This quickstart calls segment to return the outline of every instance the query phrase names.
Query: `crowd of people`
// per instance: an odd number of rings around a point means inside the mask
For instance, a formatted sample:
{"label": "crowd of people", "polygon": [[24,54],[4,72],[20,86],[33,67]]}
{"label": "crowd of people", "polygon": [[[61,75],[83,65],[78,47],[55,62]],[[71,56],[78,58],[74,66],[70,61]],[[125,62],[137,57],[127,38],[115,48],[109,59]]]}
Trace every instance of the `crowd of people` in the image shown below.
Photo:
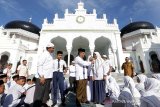
{"label": "crowd of people", "polygon": [[[1,71],[0,78],[0,106],[7,107],[40,107],[49,106],[48,104],[49,100],[52,100],[52,104],[51,107],[54,107],[58,102],[58,98],[62,99],[61,100],[61,105],[64,106],[66,105],[66,100],[65,95],[67,94],[68,90],[76,94],[76,103],[77,107],[80,107],[82,103],[90,104],[91,103],[105,105],[110,101],[113,105],[119,104],[115,107],[159,107],[160,103],[160,74],[153,74],[151,78],[148,78],[146,75],[142,74],[135,75],[134,70],[134,65],[130,62],[128,57],[126,57],[125,61],[122,66],[122,68],[124,71],[124,86],[120,87],[114,77],[110,74],[115,71],[113,66],[111,62],[105,54],[101,56],[99,52],[95,52],[86,59],[85,54],[85,49],[79,48],[77,57],[73,60],[68,68],[66,62],[62,59],[63,53],[62,51],[57,51],[56,56],[53,57],[54,48],[54,44],[50,43],[46,47],[46,51],[42,53],[39,57],[37,65],[37,73],[35,74],[29,75],[27,65],[27,60],[23,60],[21,65],[17,66],[17,72],[13,74],[11,70],[13,64],[9,63],[5,69]],[[69,85],[66,85],[66,80],[64,76],[69,71]],[[137,81],[133,80],[136,76]]]}

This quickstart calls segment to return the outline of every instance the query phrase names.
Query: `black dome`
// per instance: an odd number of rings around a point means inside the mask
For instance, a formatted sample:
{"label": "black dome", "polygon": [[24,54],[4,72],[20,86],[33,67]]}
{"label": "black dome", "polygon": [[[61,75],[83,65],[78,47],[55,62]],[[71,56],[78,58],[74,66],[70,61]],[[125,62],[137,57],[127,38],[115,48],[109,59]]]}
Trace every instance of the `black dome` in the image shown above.
{"label": "black dome", "polygon": [[9,29],[12,28],[10,29],[19,28],[30,32],[40,35],[39,31],[40,33],[40,28],[30,22],[15,20],[17,21],[12,21],[8,23],[5,25],[5,29]]}
{"label": "black dome", "polygon": [[139,22],[134,22],[127,25],[121,29],[121,37],[125,34],[126,34],[139,29],[155,29],[154,25],[152,23],[144,21],[137,21]]}

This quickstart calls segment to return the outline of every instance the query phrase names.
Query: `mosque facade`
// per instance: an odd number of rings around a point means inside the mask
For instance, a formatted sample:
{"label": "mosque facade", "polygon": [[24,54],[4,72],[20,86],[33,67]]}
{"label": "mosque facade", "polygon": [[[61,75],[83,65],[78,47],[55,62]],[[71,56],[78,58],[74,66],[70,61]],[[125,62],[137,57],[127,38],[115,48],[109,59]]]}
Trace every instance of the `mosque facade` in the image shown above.
{"label": "mosque facade", "polygon": [[106,14],[102,14],[102,18],[97,18],[97,13],[95,8],[92,13],[88,13],[84,6],[84,2],[79,2],[77,8],[74,13],[70,13],[68,9],[66,9],[64,14],[64,18],[60,18],[56,12],[53,22],[48,22],[47,18],[44,19],[41,30],[35,25],[30,22],[20,21],[14,21],[10,22],[3,27],[2,25],[0,28],[0,56],[1,60],[0,60],[3,65],[8,62],[14,63],[13,64],[12,72],[16,71],[17,63],[24,59],[28,60],[28,67],[31,74],[36,72],[37,68],[37,60],[44,51],[46,51],[45,48],[48,43],[51,42],[55,45],[55,51],[53,56],[56,57],[56,52],[60,50],[64,52],[63,57],[69,67],[71,60],[72,62],[77,55],[78,51],[77,53],[78,48],[84,48],[86,51],[86,58],[91,55],[96,51],[100,52],[101,55],[107,55],[110,59],[112,63],[114,68],[116,68],[116,72],[124,73],[122,72],[121,67],[125,57],[130,57],[134,64],[136,72],[146,72],[144,73],[160,72],[158,69],[160,69],[159,60],[160,49],[159,45],[160,37],[160,28],[155,27],[151,23],[147,22],[135,22],[131,23],[126,26],[120,31],[117,21],[117,19],[113,19],[112,23],[109,23]]}

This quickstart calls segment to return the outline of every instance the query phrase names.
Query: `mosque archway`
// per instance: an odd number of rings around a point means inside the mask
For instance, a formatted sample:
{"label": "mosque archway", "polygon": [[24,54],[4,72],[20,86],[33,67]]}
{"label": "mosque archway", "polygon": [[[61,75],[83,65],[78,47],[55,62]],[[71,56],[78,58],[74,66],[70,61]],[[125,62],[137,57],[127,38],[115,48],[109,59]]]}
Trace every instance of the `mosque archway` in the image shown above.
{"label": "mosque archway", "polygon": [[155,73],[160,73],[160,61],[156,52],[154,51],[152,51],[149,53],[150,57],[150,63],[151,71]]}
{"label": "mosque archway", "polygon": [[[64,60],[68,66],[68,55],[65,55],[64,58]],[[74,62],[74,56],[72,55],[70,55],[70,65],[73,60]]]}
{"label": "mosque archway", "polygon": [[81,48],[85,49],[86,57],[89,57],[87,56],[91,54],[89,46],[89,42],[87,38],[80,36],[76,38],[75,37],[72,43],[72,49],[71,53],[75,58],[78,54],[78,49]]}
{"label": "mosque archway", "polygon": [[110,60],[111,63],[114,69],[115,68],[116,69],[118,65],[117,64],[117,54],[113,52],[112,44],[109,38],[107,38],[103,36],[102,36],[98,38],[97,38],[94,43],[95,45],[95,50],[93,51],[101,53],[99,54],[101,55],[107,55],[107,56]]}
{"label": "mosque archway", "polygon": [[98,52],[102,55],[106,55],[109,56],[109,52],[110,50],[108,49],[111,49],[111,43],[109,39],[105,37],[102,36],[102,37],[97,38],[95,41],[95,50],[93,51]]}
{"label": "mosque archway", "polygon": [[54,57],[56,57],[57,50],[58,51],[63,51],[63,58],[67,53],[67,51],[66,47],[67,41],[63,38],[59,36],[54,38],[50,41],[55,45],[54,53]]}
{"label": "mosque archway", "polygon": [[1,55],[0,62],[2,65],[3,68],[8,62],[10,55],[10,53],[8,52],[3,52]]}

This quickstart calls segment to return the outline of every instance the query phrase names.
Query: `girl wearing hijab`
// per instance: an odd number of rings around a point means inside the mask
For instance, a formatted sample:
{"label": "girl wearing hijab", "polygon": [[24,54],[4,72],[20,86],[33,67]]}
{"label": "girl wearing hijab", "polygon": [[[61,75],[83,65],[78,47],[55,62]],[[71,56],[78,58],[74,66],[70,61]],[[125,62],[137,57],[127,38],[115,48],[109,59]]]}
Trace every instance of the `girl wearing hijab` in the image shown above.
{"label": "girl wearing hijab", "polygon": [[146,82],[147,76],[143,74],[139,74],[138,76],[137,74],[137,80],[138,84],[136,86],[137,90],[142,94],[145,90],[144,85],[145,80]]}
{"label": "girl wearing hijab", "polygon": [[141,96],[139,92],[135,87],[135,84],[132,78],[128,76],[125,76],[124,79],[124,87],[121,93],[120,94],[118,99],[124,101],[126,106],[124,107],[134,107],[136,105],[140,105],[140,96]]}
{"label": "girl wearing hijab", "polygon": [[93,99],[94,103],[101,104],[102,104],[105,99],[105,81],[108,70],[109,72],[109,67],[105,66],[104,60],[102,59],[100,54],[98,53],[100,52],[95,52],[93,56],[94,60],[95,59],[94,63],[93,72],[90,72],[94,74],[91,74],[92,76],[93,81],[94,79],[93,84]]}
{"label": "girl wearing hijab", "polygon": [[111,75],[109,79],[108,78],[109,83],[108,88],[111,93],[111,94],[110,98],[114,100],[118,100],[118,98],[120,94],[120,90],[119,86],[116,81],[115,78],[114,79]]}
{"label": "girl wearing hijab", "polygon": [[142,95],[141,100],[140,98],[141,103],[140,107],[159,107],[160,105],[160,81],[157,80],[153,78],[148,78],[144,83],[145,91]]}

